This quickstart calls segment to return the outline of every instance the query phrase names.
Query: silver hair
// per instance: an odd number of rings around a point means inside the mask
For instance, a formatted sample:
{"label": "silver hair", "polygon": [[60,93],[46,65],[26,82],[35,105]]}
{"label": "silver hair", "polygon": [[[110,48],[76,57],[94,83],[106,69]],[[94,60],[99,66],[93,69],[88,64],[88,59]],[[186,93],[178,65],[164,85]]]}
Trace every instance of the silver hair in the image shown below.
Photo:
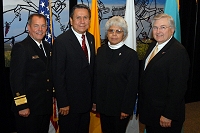
{"label": "silver hair", "polygon": [[108,29],[112,26],[117,26],[121,27],[124,33],[123,39],[124,38],[127,36],[128,32],[128,27],[127,22],[124,20],[125,19],[119,16],[114,16],[108,20],[105,25],[106,36],[107,34]]}
{"label": "silver hair", "polygon": [[162,13],[163,14],[159,14],[155,16],[154,17],[152,20],[152,26],[154,26],[154,22],[157,20],[161,19],[162,18],[167,18],[169,24],[171,28],[173,28],[175,31],[175,25],[174,20],[170,15]]}

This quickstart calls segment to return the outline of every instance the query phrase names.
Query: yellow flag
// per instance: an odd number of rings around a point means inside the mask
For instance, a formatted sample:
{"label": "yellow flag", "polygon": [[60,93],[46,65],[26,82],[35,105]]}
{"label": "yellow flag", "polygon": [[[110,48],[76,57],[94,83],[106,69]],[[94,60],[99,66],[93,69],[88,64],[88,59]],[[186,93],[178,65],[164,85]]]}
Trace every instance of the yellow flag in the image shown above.
{"label": "yellow flag", "polygon": [[89,133],[102,133],[100,121],[100,117],[99,119],[100,116],[97,115],[100,115],[92,112],[90,112],[90,120]]}
{"label": "yellow flag", "polygon": [[179,0],[177,0],[178,8],[178,12],[180,8]]}
{"label": "yellow flag", "polygon": [[[95,40],[95,50],[97,53],[97,49],[101,46],[100,31],[99,20],[98,13],[98,9],[97,0],[92,0],[91,7],[91,19],[90,28],[87,30],[94,36]],[[90,122],[89,133],[102,133],[101,128],[100,119],[96,114],[91,112],[90,115]]]}
{"label": "yellow flag", "polygon": [[97,49],[101,46],[100,31],[99,20],[98,13],[98,9],[97,0],[92,0],[91,7],[91,19],[90,28],[88,30],[92,35],[93,33],[93,35],[95,39],[95,49],[97,52]]}

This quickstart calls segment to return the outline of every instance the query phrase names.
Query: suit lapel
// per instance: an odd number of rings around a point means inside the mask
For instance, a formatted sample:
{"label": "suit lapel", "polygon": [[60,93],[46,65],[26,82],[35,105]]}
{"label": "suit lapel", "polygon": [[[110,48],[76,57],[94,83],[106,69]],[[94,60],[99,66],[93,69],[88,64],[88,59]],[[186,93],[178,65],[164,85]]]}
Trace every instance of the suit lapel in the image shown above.
{"label": "suit lapel", "polygon": [[94,54],[92,51],[94,48],[95,50],[93,43],[91,36],[90,38],[88,32],[86,32],[87,39],[89,44],[90,49],[89,53],[90,51],[90,62],[92,58],[93,58]]}
{"label": "suit lapel", "polygon": [[[167,54],[167,51],[170,47],[174,39],[172,36],[172,39],[159,51],[149,63],[146,68],[145,71],[146,71],[155,63],[160,59],[166,54]],[[157,43],[153,44],[150,48],[147,53],[144,61],[144,65],[145,65],[145,61],[149,54],[152,50],[156,44]]]}
{"label": "suit lapel", "polygon": [[36,49],[36,50],[40,58],[46,63],[47,62],[47,58],[44,53],[45,52],[41,50],[37,45],[36,43],[37,48]]}
{"label": "suit lapel", "polygon": [[31,46],[37,55],[46,63],[47,61],[47,59],[43,52],[42,50],[41,52],[41,50],[33,39],[29,36],[29,41],[30,39],[29,43],[30,41]]}
{"label": "suit lapel", "polygon": [[[154,43],[150,44],[148,49],[144,57],[142,65],[142,69],[144,70],[146,60],[153,48],[155,47],[156,43],[157,42],[152,42]],[[147,65],[148,66],[150,63]],[[147,68],[146,66],[146,68],[145,71]]]}
{"label": "suit lapel", "polygon": [[46,45],[51,45],[45,41],[43,41],[43,45],[45,50],[46,55],[45,58],[47,63],[48,63],[51,55],[50,51],[51,52],[49,48],[46,47]]}
{"label": "suit lapel", "polygon": [[145,55],[144,60],[144,64],[146,59],[147,58],[154,47],[155,47],[156,43],[157,42],[155,42],[151,44],[148,49]]}
{"label": "suit lapel", "polygon": [[79,42],[77,38],[71,29],[70,30],[71,33],[69,34],[71,35],[70,39],[72,46],[72,48],[73,46],[76,52],[77,50],[77,54],[81,56],[80,57],[88,63],[88,61],[82,48],[80,43]]}

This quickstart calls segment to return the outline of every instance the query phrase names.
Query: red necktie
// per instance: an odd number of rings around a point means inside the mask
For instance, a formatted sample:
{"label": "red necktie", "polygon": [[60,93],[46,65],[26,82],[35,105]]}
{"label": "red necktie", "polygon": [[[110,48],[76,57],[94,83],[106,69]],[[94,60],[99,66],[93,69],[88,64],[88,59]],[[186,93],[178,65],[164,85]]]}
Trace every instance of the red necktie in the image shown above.
{"label": "red necktie", "polygon": [[82,35],[82,48],[85,54],[87,59],[88,59],[88,53],[85,41],[85,35]]}

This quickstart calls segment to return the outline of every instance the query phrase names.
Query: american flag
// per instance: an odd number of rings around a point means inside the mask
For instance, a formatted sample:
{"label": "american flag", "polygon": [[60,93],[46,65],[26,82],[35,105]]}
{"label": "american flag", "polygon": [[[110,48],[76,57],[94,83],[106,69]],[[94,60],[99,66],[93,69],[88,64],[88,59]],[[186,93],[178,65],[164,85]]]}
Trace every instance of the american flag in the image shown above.
{"label": "american flag", "polygon": [[[42,15],[46,16],[47,20],[47,30],[46,34],[45,41],[49,42],[50,45],[54,44],[53,43],[54,36],[53,31],[53,27],[51,7],[49,3],[49,0],[39,0],[39,6],[38,13],[40,14],[44,14]],[[59,131],[58,123],[56,122],[58,122],[58,118],[57,103],[55,97],[53,99],[53,114],[50,119],[49,131],[48,133],[58,133]],[[53,93],[55,93],[54,91]]]}
{"label": "american flag", "polygon": [[51,16],[53,16],[49,13],[51,13],[50,10],[49,5],[49,1],[47,0],[39,0],[39,8],[38,13],[45,15],[47,19],[47,26],[48,26],[46,35],[45,40],[46,41],[50,43],[52,45],[53,34],[52,27],[52,21]]}

